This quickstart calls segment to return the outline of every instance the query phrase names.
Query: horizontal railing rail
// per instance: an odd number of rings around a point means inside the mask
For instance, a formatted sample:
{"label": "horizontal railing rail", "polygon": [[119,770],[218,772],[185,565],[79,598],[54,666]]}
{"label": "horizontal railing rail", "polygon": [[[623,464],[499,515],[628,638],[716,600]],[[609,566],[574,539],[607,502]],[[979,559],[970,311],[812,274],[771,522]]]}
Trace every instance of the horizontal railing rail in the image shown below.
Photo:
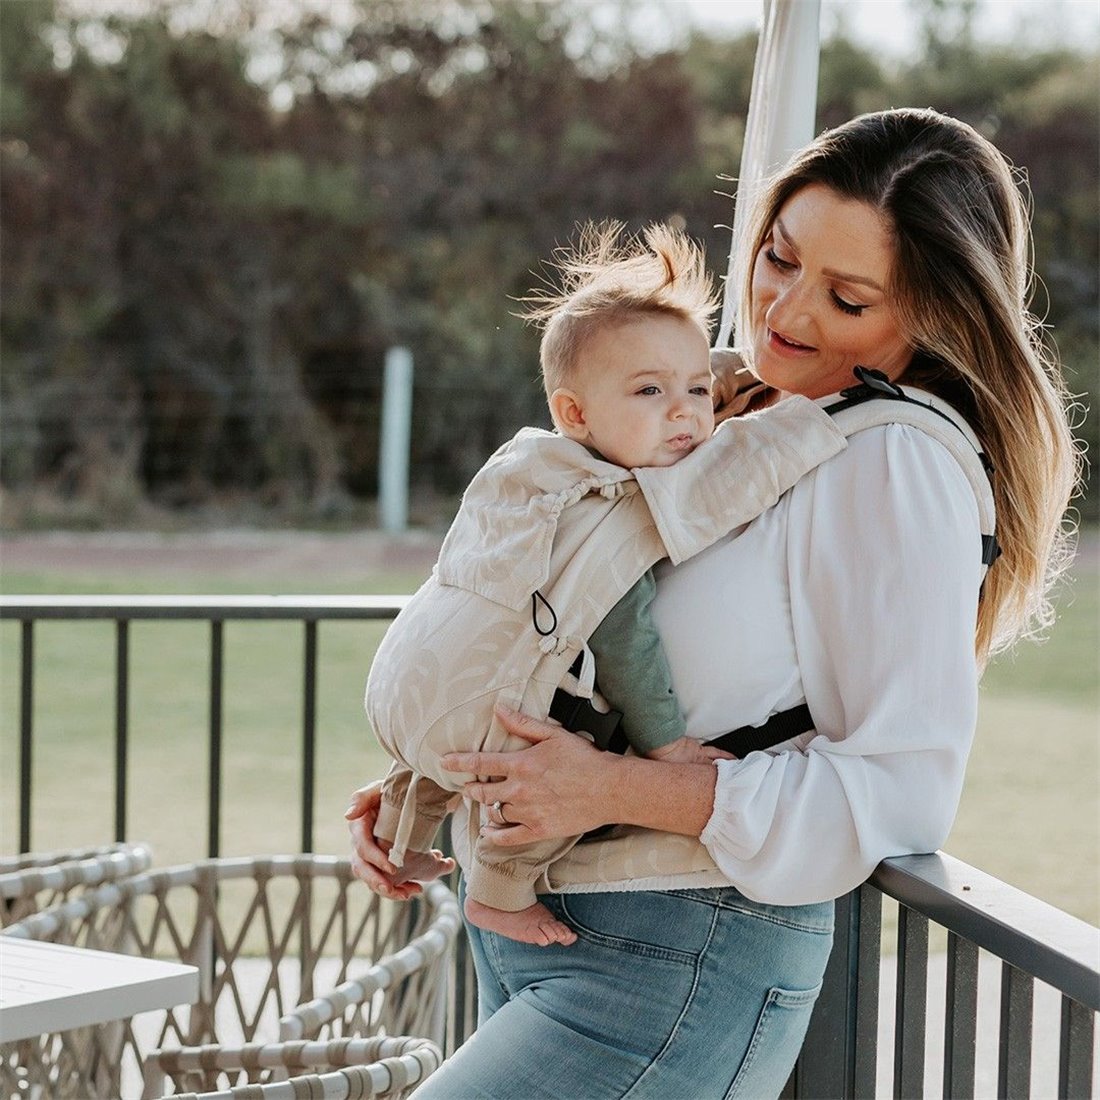
{"label": "horizontal railing rail", "polygon": [[[1061,993],[1057,1096],[1092,1096],[1096,1014],[1100,1009],[1100,930],[945,854],[886,859],[864,885],[837,901],[837,939],[803,1051],[785,1095],[792,1097],[873,1097],[877,1091],[883,897],[898,902],[892,1093],[895,1097],[924,1096],[929,986],[929,928],[938,925],[947,931],[942,1096],[975,1096],[979,952],[992,954],[1001,964],[997,1096],[1030,1096],[1033,990],[1036,980]],[[222,778],[224,624],[230,621],[278,620],[301,623],[304,631],[301,784],[301,848],[312,851],[316,738],[317,633],[321,621],[390,620],[407,604],[409,596],[31,596],[0,596],[0,619],[20,623],[19,851],[30,850],[31,830],[35,624],[41,621],[99,620],[115,622],[115,840],[127,840],[129,624],[141,620],[198,620],[210,623],[208,855],[219,855]],[[476,1012],[468,957],[462,950],[452,979],[457,990],[450,1030],[456,1043],[471,1033]]]}

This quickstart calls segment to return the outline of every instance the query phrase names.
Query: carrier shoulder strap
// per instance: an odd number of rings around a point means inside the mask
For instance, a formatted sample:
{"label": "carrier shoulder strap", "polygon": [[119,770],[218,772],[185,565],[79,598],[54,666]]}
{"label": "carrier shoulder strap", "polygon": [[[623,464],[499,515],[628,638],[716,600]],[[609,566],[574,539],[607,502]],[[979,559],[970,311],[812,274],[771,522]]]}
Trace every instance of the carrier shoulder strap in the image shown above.
{"label": "carrier shoulder strap", "polygon": [[839,395],[822,399],[818,402],[848,437],[868,428],[890,424],[904,424],[919,428],[934,438],[953,455],[966,475],[977,501],[981,534],[982,577],[1001,552],[995,537],[995,512],[992,486],[993,466],[972,429],[950,405],[926,391],[894,384],[880,371],[857,366],[854,372],[861,384],[841,391]]}

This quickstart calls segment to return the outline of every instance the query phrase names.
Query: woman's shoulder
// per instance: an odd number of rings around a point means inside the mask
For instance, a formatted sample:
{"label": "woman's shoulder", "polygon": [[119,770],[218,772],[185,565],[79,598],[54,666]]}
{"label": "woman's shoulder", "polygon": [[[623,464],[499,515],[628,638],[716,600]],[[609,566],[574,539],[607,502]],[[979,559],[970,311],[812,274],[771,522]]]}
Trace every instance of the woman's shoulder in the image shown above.
{"label": "woman's shoulder", "polygon": [[916,426],[901,424],[888,424],[871,427],[850,437],[848,447],[800,482],[791,494],[788,518],[790,548],[800,544],[812,545],[821,554],[831,547],[840,554],[855,554],[861,559],[877,550],[896,559],[929,555],[980,564],[981,524],[978,497],[965,469],[946,446]]}
{"label": "woman's shoulder", "polygon": [[815,469],[813,479],[805,479],[800,485],[812,490],[825,484],[846,483],[850,486],[858,485],[869,491],[895,492],[906,483],[924,484],[931,480],[942,485],[945,490],[972,493],[967,474],[958,456],[942,441],[918,426],[900,423],[887,423],[867,427],[850,435],[845,449]]}

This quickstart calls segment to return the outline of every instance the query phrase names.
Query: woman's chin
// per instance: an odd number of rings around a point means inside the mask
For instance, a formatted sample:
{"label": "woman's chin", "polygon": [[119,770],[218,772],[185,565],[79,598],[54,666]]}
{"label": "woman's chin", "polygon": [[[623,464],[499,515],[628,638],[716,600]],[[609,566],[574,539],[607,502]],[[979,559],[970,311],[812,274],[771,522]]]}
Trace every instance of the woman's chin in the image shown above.
{"label": "woman's chin", "polygon": [[766,385],[783,392],[802,395],[812,399],[828,396],[853,383],[854,377],[846,371],[824,371],[810,362],[801,363],[777,362],[771,357],[763,355],[755,363],[755,373]]}

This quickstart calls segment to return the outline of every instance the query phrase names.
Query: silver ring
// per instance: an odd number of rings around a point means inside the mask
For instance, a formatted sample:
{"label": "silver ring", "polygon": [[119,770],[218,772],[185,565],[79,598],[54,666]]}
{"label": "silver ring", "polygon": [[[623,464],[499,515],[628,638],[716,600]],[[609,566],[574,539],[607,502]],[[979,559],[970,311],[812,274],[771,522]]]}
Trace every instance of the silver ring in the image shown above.
{"label": "silver ring", "polygon": [[497,816],[499,824],[506,825],[511,824],[505,817],[503,813],[503,803],[498,800],[491,805],[491,811],[495,812]]}

